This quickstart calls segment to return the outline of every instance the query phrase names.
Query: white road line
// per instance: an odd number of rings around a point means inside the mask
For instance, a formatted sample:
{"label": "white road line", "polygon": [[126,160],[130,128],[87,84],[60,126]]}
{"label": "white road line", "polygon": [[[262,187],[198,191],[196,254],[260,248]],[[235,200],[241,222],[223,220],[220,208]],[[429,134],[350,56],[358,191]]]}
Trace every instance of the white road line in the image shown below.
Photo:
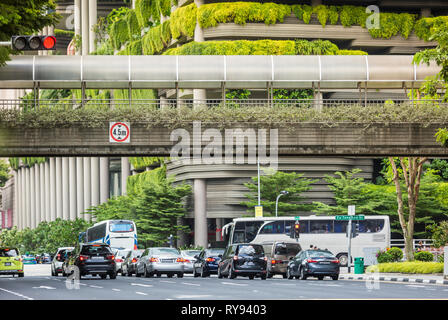
{"label": "white road line", "polygon": [[120,292],[122,290],[118,289],[113,288],[112,291]]}
{"label": "white road line", "polygon": [[103,287],[94,285],[89,285],[89,287],[94,288],[96,288],[103,289]]}
{"label": "white road line", "polygon": [[148,294],[141,292],[134,292],[137,294],[141,295],[145,295],[145,296]]}
{"label": "white road line", "polygon": [[174,296],[174,298],[179,299],[193,299],[202,298],[213,297],[210,295],[176,295],[178,296]]}
{"label": "white road line", "polygon": [[237,283],[227,282],[220,282],[223,284],[227,285],[242,286],[248,286],[248,284]]}
{"label": "white road line", "polygon": [[33,287],[33,289],[44,289],[53,290],[57,288],[46,286],[42,286],[38,287]]}
{"label": "white road line", "polygon": [[26,296],[19,293],[8,290],[1,288],[0,289],[0,290],[4,291],[8,293],[12,294],[27,300],[33,300],[35,299]]}
{"label": "white road line", "polygon": [[174,284],[177,282],[171,281],[161,280],[158,282],[169,283]]}
{"label": "white road line", "polygon": [[134,286],[149,287],[153,287],[153,285],[142,284],[138,283],[131,283],[130,285]]}
{"label": "white road line", "polygon": [[424,288],[427,286],[419,285],[406,285],[407,287],[418,288]]}
{"label": "white road line", "polygon": [[189,283],[187,282],[183,282],[181,283],[185,285],[196,286],[200,286],[200,284]]}

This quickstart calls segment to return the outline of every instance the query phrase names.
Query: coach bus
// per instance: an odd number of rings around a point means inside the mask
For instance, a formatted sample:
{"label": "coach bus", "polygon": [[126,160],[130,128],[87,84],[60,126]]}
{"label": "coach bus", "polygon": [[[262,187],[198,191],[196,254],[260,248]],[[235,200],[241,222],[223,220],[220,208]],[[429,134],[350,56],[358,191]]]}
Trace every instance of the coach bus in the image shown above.
{"label": "coach bus", "polygon": [[[230,223],[225,225],[222,229],[222,234],[223,238],[229,245],[240,243],[251,243],[262,244],[266,249],[273,245],[273,241],[295,241],[293,238],[293,230],[296,218],[290,215],[289,217],[267,217],[245,218],[236,218]],[[300,223],[300,233],[298,241],[304,250],[315,246],[321,249],[327,249],[333,253],[340,261],[341,266],[346,266],[348,259],[348,241],[346,232],[348,221],[336,220],[334,216],[313,216],[301,216],[297,218]],[[375,252],[378,250],[384,250],[390,246],[390,227],[389,216],[365,216],[365,219],[360,221],[352,221],[352,228],[356,223],[359,230],[358,236],[352,239],[351,244],[351,251],[352,263],[354,257],[365,257],[364,251],[368,248]]]}
{"label": "coach bus", "polygon": [[106,220],[97,223],[91,227],[87,229],[86,234],[86,239],[88,243],[104,243],[109,244],[111,248],[137,250],[137,233],[136,226],[134,222],[129,220]]}

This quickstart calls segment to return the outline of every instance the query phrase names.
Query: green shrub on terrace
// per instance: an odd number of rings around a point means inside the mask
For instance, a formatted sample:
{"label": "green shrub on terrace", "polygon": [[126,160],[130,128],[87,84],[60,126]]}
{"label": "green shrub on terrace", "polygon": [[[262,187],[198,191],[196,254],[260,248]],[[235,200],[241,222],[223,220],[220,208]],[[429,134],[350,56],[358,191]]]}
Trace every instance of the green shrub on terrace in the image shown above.
{"label": "green shrub on terrace", "polygon": [[172,13],[171,14],[171,19],[170,28],[171,34],[173,39],[177,39],[181,36],[187,36],[191,37],[194,36],[194,31],[196,26],[197,16],[197,7],[193,2],[192,4],[179,8]]}
{"label": "green shrub on terrace", "polygon": [[142,51],[144,55],[152,55],[161,51],[170,43],[171,39],[170,20],[164,21],[164,23],[152,28],[143,36],[142,41]]}
{"label": "green shrub on terrace", "polygon": [[428,18],[424,18],[420,19],[415,23],[414,30],[417,37],[426,41],[429,41],[431,36],[432,35],[435,28],[439,27],[444,26],[448,29],[448,16],[439,16],[441,17]]}
{"label": "green shrub on terrace", "polygon": [[162,157],[129,157],[129,161],[136,170],[139,170],[147,168],[146,167],[163,164],[165,160],[169,159],[168,158]]}
{"label": "green shrub on terrace", "polygon": [[395,14],[397,13],[380,13],[380,28],[376,29],[372,28],[368,30],[372,37],[377,38],[384,38],[388,39],[399,34],[400,34],[406,39],[408,38],[414,27],[417,15],[405,13]]}

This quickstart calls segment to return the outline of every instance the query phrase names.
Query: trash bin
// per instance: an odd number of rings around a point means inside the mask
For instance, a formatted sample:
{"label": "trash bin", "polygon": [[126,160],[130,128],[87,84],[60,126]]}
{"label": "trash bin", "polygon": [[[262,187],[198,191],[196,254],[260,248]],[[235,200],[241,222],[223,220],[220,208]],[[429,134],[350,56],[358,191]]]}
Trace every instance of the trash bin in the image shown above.
{"label": "trash bin", "polygon": [[355,257],[354,262],[354,273],[357,274],[363,274],[364,272],[364,258],[362,257]]}

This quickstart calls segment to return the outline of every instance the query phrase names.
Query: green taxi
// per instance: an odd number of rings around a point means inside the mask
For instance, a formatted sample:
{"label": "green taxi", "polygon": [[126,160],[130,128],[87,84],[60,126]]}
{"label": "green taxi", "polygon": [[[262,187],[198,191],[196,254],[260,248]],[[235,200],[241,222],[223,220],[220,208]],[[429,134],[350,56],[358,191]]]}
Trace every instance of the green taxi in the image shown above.
{"label": "green taxi", "polygon": [[16,275],[16,274],[20,277],[24,277],[24,268],[22,260],[18,248],[10,248],[0,247],[0,275]]}

